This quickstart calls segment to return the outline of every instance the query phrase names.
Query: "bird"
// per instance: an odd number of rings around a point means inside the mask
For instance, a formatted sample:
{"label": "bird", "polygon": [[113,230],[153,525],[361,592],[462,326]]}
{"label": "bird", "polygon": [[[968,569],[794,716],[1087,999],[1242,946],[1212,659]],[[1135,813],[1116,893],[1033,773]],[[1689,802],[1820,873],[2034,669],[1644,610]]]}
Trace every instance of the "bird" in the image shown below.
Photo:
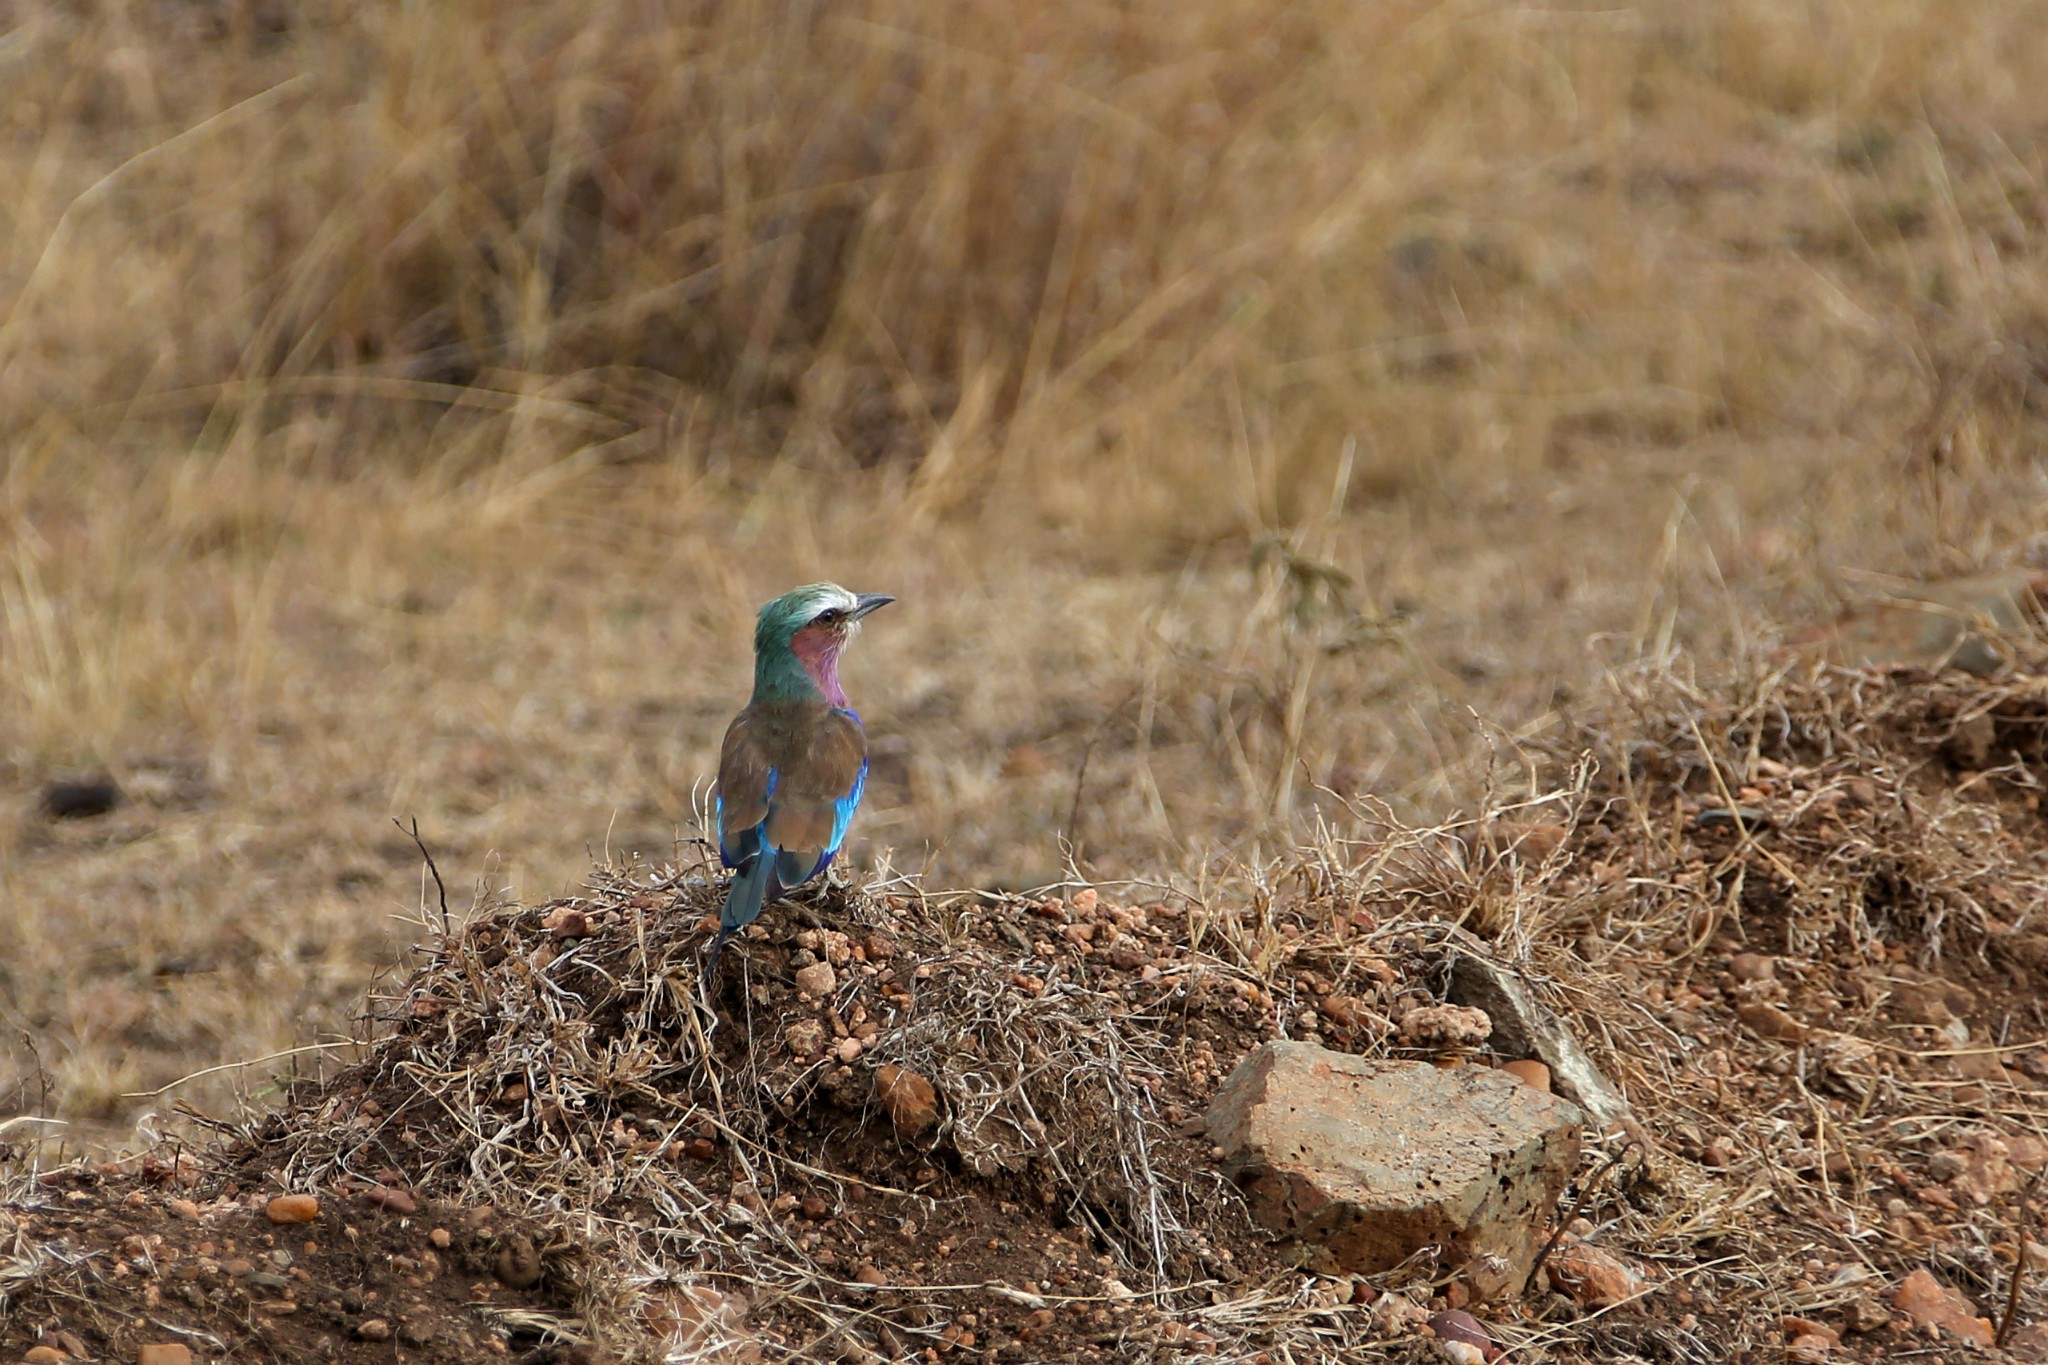
{"label": "bird", "polygon": [[862,799],[868,768],[866,734],[839,681],[839,658],[866,616],[896,599],[884,594],[855,594],[834,583],[815,583],[793,589],[760,607],[754,636],[755,670],[752,697],[727,728],[722,745],[714,801],[715,828],[722,865],[734,872],[702,979],[710,981],[727,938],[753,921],[784,892],[816,878],[833,862]]}

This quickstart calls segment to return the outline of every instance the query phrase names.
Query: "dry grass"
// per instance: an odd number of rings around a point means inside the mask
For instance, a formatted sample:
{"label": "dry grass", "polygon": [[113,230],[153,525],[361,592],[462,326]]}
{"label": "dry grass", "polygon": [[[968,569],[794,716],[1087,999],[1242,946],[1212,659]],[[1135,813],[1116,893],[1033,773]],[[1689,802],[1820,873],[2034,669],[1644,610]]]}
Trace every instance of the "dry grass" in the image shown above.
{"label": "dry grass", "polygon": [[[431,959],[378,1007],[396,1025],[360,1061],[301,1091],[240,1158],[283,1188],[324,1188],[400,1168],[407,1184],[468,1206],[490,1205],[563,1231],[584,1264],[565,1274],[584,1288],[573,1330],[620,1342],[667,1320],[648,1297],[703,1295],[683,1334],[700,1351],[752,1310],[746,1341],[774,1322],[797,1358],[824,1358],[925,1293],[941,1304],[987,1291],[986,1277],[944,1261],[990,1211],[989,1188],[1034,1206],[989,1225],[1022,1242],[1071,1223],[1146,1294],[1195,1304],[1187,1274],[1216,1255],[1208,1237],[1221,1177],[1154,1170],[1171,1136],[1159,1116],[1174,1041],[1136,1018],[1118,985],[1057,962],[1037,992],[1015,984],[1028,962],[990,930],[1022,921],[1021,900],[998,912],[858,889],[777,917],[787,939],[790,919],[833,925],[841,984],[818,1002],[787,989],[780,941],[765,964],[743,949],[714,1008],[698,978],[718,892],[693,872],[639,866],[599,870],[588,895],[533,908],[491,907],[436,941]],[[904,1066],[936,1083],[936,1130],[897,1141],[871,1078],[881,1066]],[[837,1064],[826,1020],[877,1024],[858,1071]],[[886,943],[898,968],[875,986],[876,966],[848,961],[846,939]],[[871,1257],[893,1267],[883,1306],[854,1274]],[[1027,1277],[993,1291],[1005,1303],[1044,1308]],[[949,1243],[923,1276],[904,1274],[902,1262],[941,1238]],[[795,1213],[799,1196],[822,1199],[836,1227]],[[866,1207],[872,1229],[848,1255],[844,1233]],[[1028,1245],[1006,1274],[1042,1263]],[[940,1175],[957,1164],[968,1190]],[[806,1027],[824,1042],[796,1043]]]}
{"label": "dry grass", "polygon": [[[829,14],[728,2],[574,14],[540,7],[11,6],[1,23],[0,472],[0,766],[17,796],[0,829],[0,993],[14,1083],[32,1072],[15,1031],[33,1036],[60,1111],[103,1136],[155,1102],[135,1097],[201,1066],[318,1041],[401,946],[388,917],[416,903],[417,860],[386,817],[414,815],[452,873],[540,898],[575,884],[591,850],[670,852],[744,678],[747,613],[787,583],[828,574],[904,598],[863,640],[852,683],[879,743],[862,841],[953,885],[1176,871],[1270,856],[1361,791],[1425,817],[1476,801],[1503,733],[1555,729],[1617,659],[1724,647],[1852,595],[1845,568],[1917,575],[1996,562],[2035,526],[2045,324],[2042,30],[2030,5],[1576,9],[1480,4],[964,7],[879,0]],[[137,798],[100,825],[52,828],[29,805],[49,775],[109,767]]]}
{"label": "dry grass", "polygon": [[[558,1231],[543,1254],[574,1310],[505,1320],[516,1335],[601,1340],[624,1358],[714,1358],[754,1346],[794,1361],[942,1346],[972,1311],[987,1343],[1005,1342],[1033,1310],[1108,1308],[1033,1350],[1070,1360],[1088,1343],[1136,1358],[1200,1342],[1219,1359],[1409,1360],[1425,1349],[1402,1320],[1452,1273],[1425,1256],[1359,1290],[1282,1265],[1213,1170],[1206,1139],[1186,1127],[1245,1048],[1278,1035],[1377,1057],[1429,1057],[1387,1021],[1460,992],[1460,958],[1497,963],[1568,1020],[1634,1112],[1593,1129],[1569,1211],[1584,1218],[1572,1240],[1627,1259],[1642,1292],[1605,1308],[1536,1286],[1480,1310],[1495,1338],[1534,1363],[1620,1356],[1704,1363],[1783,1350],[1787,1317],[1852,1323],[1841,1358],[1884,1360],[1928,1343],[1893,1326],[1878,1291],[1927,1266],[1995,1319],[2036,1322],[2048,1299],[2011,1269],[2042,1213],[2034,1171],[2048,1154],[2048,1013],[2035,985],[2048,953],[2039,911],[2048,878],[2035,775],[2048,750],[2041,656],[2012,641],[2026,668],[2004,679],[1756,662],[1721,684],[1647,671],[1556,747],[1595,764],[1529,762],[1555,785],[1493,800],[1478,819],[1419,828],[1366,805],[1287,858],[1244,864],[1206,887],[1091,889],[1066,898],[926,894],[902,879],[828,891],[766,916],[708,996],[697,978],[718,894],[693,864],[600,868],[587,894],[535,907],[493,904],[412,925],[431,950],[416,970],[372,1002],[382,1022],[356,1059],[300,1086],[209,1169],[251,1208],[272,1192],[392,1183]],[[937,1124],[908,1141],[894,1133],[875,1079],[880,1064],[906,1065],[935,1082]],[[29,1303],[80,1273],[22,1247],[9,1272]],[[789,979],[816,956],[842,964],[828,998],[801,995]],[[1037,1278],[1070,1251],[1085,1242],[1078,1283]],[[861,1055],[842,1065],[826,1024],[855,1026]],[[854,1270],[886,1266],[879,1288]]]}

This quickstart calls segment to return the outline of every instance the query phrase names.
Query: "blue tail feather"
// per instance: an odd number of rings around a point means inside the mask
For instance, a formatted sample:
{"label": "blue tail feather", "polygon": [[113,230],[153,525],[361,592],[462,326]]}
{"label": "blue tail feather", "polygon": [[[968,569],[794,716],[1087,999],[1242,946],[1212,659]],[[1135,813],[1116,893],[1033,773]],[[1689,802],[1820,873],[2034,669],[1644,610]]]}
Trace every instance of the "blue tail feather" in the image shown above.
{"label": "blue tail feather", "polygon": [[706,981],[713,975],[724,944],[738,929],[754,922],[781,890],[776,873],[777,858],[773,854],[765,852],[756,856],[733,877],[720,920],[720,928],[711,948],[704,974]]}

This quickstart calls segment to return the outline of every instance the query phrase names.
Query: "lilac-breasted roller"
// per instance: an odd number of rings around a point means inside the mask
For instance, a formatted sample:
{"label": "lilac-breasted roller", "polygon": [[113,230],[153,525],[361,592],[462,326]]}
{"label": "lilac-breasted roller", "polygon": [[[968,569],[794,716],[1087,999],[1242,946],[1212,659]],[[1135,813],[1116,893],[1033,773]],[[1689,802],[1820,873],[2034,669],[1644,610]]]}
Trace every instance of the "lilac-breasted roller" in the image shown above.
{"label": "lilac-breasted roller", "polygon": [[755,676],[751,702],[732,720],[723,742],[714,804],[721,861],[734,873],[704,975],[709,980],[727,937],[751,922],[784,891],[809,881],[830,866],[861,800],[868,767],[864,731],[839,682],[839,656],[865,616],[895,599],[877,594],[856,595],[833,583],[818,583],[794,589],[760,608],[755,634]]}

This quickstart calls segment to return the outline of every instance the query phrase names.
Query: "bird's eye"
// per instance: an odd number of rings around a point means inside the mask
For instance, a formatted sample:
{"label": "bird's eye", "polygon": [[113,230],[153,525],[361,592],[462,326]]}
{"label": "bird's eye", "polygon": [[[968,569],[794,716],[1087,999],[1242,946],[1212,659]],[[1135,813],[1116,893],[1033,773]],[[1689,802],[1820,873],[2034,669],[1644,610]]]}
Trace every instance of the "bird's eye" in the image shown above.
{"label": "bird's eye", "polygon": [[836,623],[844,614],[839,608],[828,608],[819,614],[815,619],[818,623],[828,625]]}

